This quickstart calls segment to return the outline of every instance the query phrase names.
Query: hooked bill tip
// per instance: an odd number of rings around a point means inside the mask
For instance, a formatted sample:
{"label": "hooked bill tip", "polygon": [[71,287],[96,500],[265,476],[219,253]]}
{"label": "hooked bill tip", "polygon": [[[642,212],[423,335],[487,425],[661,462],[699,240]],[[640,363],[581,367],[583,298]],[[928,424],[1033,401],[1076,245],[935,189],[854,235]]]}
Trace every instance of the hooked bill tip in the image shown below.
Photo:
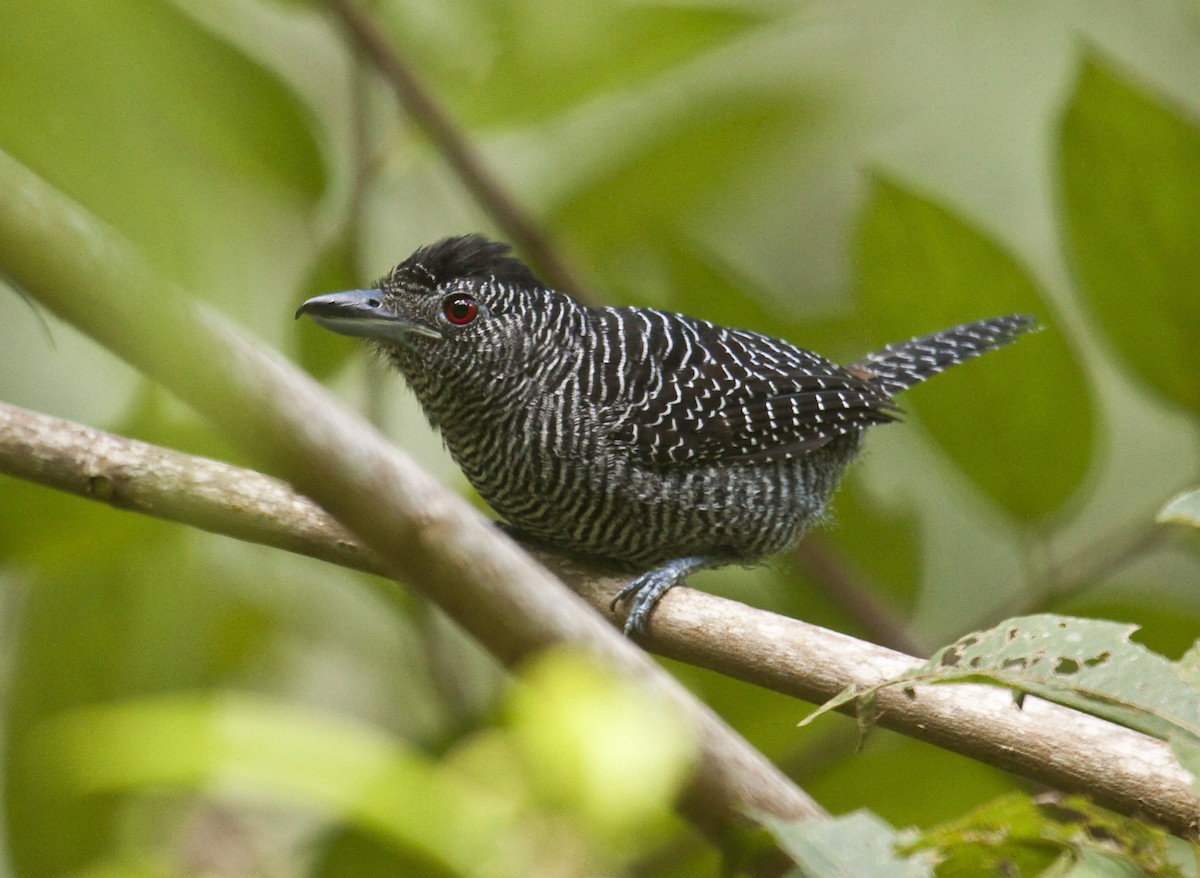
{"label": "hooked bill tip", "polygon": [[299,305],[294,315],[296,319],[305,314],[315,317],[341,315],[362,310],[365,305],[368,310],[379,306],[378,290],[352,290],[322,294],[308,299]]}

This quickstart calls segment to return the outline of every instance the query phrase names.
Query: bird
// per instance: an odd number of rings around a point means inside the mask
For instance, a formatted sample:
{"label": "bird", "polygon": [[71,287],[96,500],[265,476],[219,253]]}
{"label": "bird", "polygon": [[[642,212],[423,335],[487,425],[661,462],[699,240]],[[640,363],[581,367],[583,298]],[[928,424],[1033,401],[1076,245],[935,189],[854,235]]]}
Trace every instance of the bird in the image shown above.
{"label": "bird", "polygon": [[503,243],[473,234],[444,238],[409,255],[371,288],[330,293],[306,299],[295,312],[334,332],[367,340],[405,379],[466,478],[502,520],[504,530],[525,543],[633,576],[609,605],[613,614],[627,600],[626,636],[645,634],[654,607],[668,590],[698,570],[730,564],[753,565],[790,547],[827,515],[829,501],[869,427],[894,421],[902,415],[894,395],[960,362],[1007,344],[1039,326],[1031,315],[1014,314],[968,323],[881,348],[844,367],[780,338],[647,307],[590,307],[545,284]]}

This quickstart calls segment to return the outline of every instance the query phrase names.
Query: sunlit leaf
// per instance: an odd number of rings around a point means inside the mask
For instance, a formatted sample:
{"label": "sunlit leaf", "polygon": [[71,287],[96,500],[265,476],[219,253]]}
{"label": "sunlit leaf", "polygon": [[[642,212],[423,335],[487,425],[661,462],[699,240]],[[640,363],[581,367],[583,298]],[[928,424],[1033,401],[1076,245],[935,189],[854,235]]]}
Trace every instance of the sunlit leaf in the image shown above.
{"label": "sunlit leaf", "polygon": [[527,670],[521,686],[514,691],[510,709],[510,724],[526,765],[546,797],[583,815],[595,828],[614,838],[643,831],[661,818],[683,782],[695,752],[695,744],[682,720],[665,705],[649,699],[645,693],[580,656],[552,652]]}
{"label": "sunlit leaf", "polygon": [[1183,493],[1175,497],[1160,510],[1156,517],[1156,522],[1167,523],[1188,525],[1195,528],[1200,526],[1200,490],[1191,490]]}
{"label": "sunlit leaf", "polygon": [[466,875],[514,816],[504,802],[436,766],[395,740],[349,720],[246,696],[177,696],[79,708],[48,720],[36,735],[47,776],[63,794],[91,795],[164,785],[197,788],[216,783],[229,784],[267,800],[294,802],[297,806],[328,812],[404,848],[411,848]]}

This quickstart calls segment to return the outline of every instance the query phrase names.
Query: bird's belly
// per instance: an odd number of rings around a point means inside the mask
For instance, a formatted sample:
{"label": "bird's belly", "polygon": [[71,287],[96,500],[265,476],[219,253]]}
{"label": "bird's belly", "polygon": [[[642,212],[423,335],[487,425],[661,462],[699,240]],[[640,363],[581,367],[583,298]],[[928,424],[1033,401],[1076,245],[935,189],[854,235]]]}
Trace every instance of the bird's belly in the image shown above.
{"label": "bird's belly", "polygon": [[610,450],[574,449],[563,455],[547,455],[544,448],[523,448],[521,442],[510,444],[511,453],[495,467],[473,472],[464,467],[471,482],[499,515],[535,540],[572,555],[611,562],[641,570],[675,558],[697,555],[752,561],[787,548],[824,515],[827,502],[842,472],[859,445],[856,432],[806,456],[779,463],[710,465],[653,469]]}

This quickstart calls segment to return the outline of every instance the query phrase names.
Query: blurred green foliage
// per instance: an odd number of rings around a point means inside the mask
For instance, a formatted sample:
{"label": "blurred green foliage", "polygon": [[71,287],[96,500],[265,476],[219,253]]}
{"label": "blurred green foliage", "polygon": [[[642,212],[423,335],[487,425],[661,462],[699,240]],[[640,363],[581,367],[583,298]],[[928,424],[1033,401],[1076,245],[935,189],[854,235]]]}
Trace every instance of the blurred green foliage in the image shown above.
{"label": "blurred green foliage", "polygon": [[[848,362],[872,347],[996,312],[1031,311],[1047,330],[911,393],[906,424],[873,431],[819,542],[917,641],[933,645],[990,622],[1009,607],[1091,614],[1143,624],[1142,642],[1176,657],[1200,632],[1197,543],[1189,527],[1170,545],[1148,540],[1156,510],[1197,479],[1200,324],[1200,13],[1189,3],[750,2],[381,0],[373,10],[515,196],[541,219],[570,264],[599,299],[667,307],[775,334]],[[676,876],[713,873],[715,854],[665,809],[688,751],[649,710],[572,663],[539,668],[516,695],[488,658],[425,606],[358,575],[64,497],[0,478],[0,617],[4,638],[4,831],[12,874],[458,875],[487,857],[455,847],[472,833],[505,828],[481,874],[620,872]],[[12,0],[0,7],[0,147],[136,242],[160,268],[362,406],[429,467],[462,485],[410,398],[347,341],[291,321],[295,305],[315,290],[365,284],[415,247],[452,232],[496,231],[316,3]],[[878,731],[856,755],[853,722],[833,716],[797,733],[804,706],[700,670],[671,668],[834,810],[871,809],[897,826],[945,824],[928,838],[960,875],[985,862],[1080,863],[1102,855],[1054,836],[1026,798],[1000,802],[1014,847],[980,850],[954,821],[1015,784],[989,767]],[[0,295],[0,399],[193,451],[229,456],[222,437],[97,348],[11,294]],[[697,585],[869,637],[869,623],[786,560],[763,570],[707,573]],[[397,789],[374,786],[343,760],[374,760]]]}

